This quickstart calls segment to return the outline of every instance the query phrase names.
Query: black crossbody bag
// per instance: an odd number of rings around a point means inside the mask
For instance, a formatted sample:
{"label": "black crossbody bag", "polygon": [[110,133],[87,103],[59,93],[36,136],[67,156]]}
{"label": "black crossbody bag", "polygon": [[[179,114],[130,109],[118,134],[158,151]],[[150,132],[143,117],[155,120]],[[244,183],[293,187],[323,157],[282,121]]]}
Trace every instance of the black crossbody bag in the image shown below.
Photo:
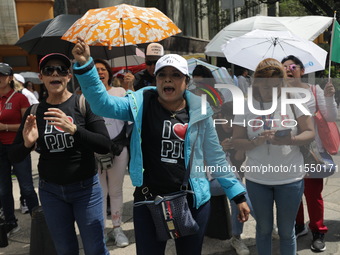
{"label": "black crossbody bag", "polygon": [[[163,195],[152,196],[148,187],[144,186],[142,189],[142,193],[145,197],[145,201],[137,202],[133,206],[139,206],[146,205],[150,211],[156,229],[157,239],[160,241],[165,241],[169,239],[176,239],[185,236],[197,234],[199,227],[192,215],[188,204],[187,197],[188,194],[194,194],[194,192],[188,189],[188,183],[193,155],[191,152],[190,160],[180,189],[180,191]],[[193,146],[194,149],[196,142],[197,136]]]}

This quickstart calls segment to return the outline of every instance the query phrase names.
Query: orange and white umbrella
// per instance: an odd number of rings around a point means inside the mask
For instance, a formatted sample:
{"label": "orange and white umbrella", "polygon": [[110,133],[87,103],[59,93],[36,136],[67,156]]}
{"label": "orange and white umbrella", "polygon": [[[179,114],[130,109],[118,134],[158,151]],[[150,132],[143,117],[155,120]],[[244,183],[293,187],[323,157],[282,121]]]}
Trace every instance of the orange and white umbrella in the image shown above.
{"label": "orange and white umbrella", "polygon": [[85,13],[85,15],[73,24],[66,32],[63,36],[62,39],[75,43],[77,42],[77,37],[82,36],[88,45],[105,46],[122,46],[134,44],[139,44],[160,41],[173,35],[180,33],[182,31],[168,17],[156,8],[146,8],[133,6],[125,4],[104,8],[92,9]]}

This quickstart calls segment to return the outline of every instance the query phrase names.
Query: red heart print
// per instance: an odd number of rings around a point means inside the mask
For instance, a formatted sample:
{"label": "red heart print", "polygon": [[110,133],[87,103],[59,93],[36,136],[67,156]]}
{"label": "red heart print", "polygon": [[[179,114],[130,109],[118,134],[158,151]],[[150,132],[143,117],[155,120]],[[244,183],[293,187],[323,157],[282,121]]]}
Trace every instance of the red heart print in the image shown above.
{"label": "red heart print", "polygon": [[173,131],[176,136],[180,139],[184,141],[185,135],[187,130],[188,124],[189,123],[184,124],[180,123],[176,123],[173,127]]}

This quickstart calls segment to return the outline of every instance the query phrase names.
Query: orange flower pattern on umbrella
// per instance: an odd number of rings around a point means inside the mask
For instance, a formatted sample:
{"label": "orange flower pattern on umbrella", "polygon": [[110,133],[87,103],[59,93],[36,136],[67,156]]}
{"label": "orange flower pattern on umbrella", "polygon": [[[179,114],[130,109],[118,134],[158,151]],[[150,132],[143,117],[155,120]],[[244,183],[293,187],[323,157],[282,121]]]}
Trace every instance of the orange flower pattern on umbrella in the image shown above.
{"label": "orange flower pattern on umbrella", "polygon": [[156,8],[145,8],[122,4],[120,5],[105,8],[91,9],[81,18],[72,25],[63,36],[62,39],[75,43],[77,42],[77,36],[83,37],[88,45],[103,46],[120,46],[145,43],[150,42],[160,41],[173,35],[180,33],[182,31],[168,17]]}

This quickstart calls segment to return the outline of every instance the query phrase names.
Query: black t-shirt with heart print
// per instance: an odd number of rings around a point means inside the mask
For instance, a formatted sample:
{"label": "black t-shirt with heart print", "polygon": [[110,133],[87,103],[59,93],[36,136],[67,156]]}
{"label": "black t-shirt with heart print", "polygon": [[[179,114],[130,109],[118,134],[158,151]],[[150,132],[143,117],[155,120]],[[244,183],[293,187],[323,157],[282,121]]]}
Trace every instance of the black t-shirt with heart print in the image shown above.
{"label": "black t-shirt with heart print", "polygon": [[[147,186],[153,195],[164,194],[179,191],[183,181],[185,172],[184,153],[184,140],[188,125],[189,119],[188,109],[186,108],[176,112],[171,112],[163,107],[157,100],[159,94],[153,93],[144,105],[142,131],[142,145],[144,173],[143,180],[143,186]],[[135,193],[135,201],[144,200],[144,196],[141,196],[139,188]]]}

